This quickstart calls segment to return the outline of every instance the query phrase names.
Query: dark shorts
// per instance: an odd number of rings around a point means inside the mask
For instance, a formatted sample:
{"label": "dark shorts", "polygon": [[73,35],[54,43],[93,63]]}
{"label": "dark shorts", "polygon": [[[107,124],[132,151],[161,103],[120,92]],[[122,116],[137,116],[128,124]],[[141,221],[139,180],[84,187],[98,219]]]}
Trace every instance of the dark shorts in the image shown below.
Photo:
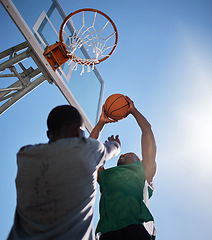
{"label": "dark shorts", "polygon": [[151,238],[149,234],[146,229],[145,229],[143,225],[138,225],[134,224],[136,225],[130,225],[120,230],[114,231],[109,232],[104,234],[100,236],[100,240],[151,240]]}

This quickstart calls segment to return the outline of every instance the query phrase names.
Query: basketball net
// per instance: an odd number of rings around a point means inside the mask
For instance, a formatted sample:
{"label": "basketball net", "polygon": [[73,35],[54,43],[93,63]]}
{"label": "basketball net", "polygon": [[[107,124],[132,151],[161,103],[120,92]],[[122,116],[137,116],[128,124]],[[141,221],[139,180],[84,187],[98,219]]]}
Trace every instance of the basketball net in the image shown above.
{"label": "basketball net", "polygon": [[[64,50],[70,59],[69,64],[73,65],[72,70],[77,70],[78,64],[82,65],[82,70],[80,75],[84,74],[84,67],[87,66],[87,72],[90,72],[90,68],[94,71],[94,66],[108,58],[114,51],[117,45],[118,36],[116,26],[109,17],[105,14],[97,10],[93,9],[82,9],[68,15],[61,26],[60,33],[60,41]],[[106,21],[101,27],[97,29],[97,25],[101,24],[97,23],[97,14],[103,16]],[[86,17],[86,12],[93,13],[92,20],[90,22],[91,26],[87,26]],[[82,23],[80,25],[78,20],[76,25],[72,17],[77,14],[82,13],[81,19]],[[79,56],[77,49],[81,49],[83,48],[88,52],[88,56]],[[67,24],[71,25],[73,32],[71,36],[66,32],[65,28]]]}

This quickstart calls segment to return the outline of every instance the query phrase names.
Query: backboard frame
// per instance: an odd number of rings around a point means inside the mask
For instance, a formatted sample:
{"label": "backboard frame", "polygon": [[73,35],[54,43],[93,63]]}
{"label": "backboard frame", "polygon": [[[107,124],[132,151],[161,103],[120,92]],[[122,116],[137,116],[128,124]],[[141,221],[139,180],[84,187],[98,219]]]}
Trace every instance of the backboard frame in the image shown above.
{"label": "backboard frame", "polygon": [[[1,2],[4,7],[23,35],[31,47],[38,61],[37,65],[42,65],[42,71],[45,77],[49,82],[53,81],[60,90],[68,102],[72,105],[78,109],[82,116],[84,121],[84,124],[88,132],[91,132],[93,128],[93,125],[88,117],[66,84],[58,72],[53,70],[48,62],[43,55],[44,50],[38,43],[38,41],[25,21],[19,12],[14,4],[11,0],[1,0]],[[100,107],[102,103],[103,99],[104,85],[104,81],[95,66],[94,71],[99,81],[101,82],[100,97],[98,104],[97,121],[101,110]],[[57,5],[57,9],[64,18],[67,17],[57,0],[53,0]]]}

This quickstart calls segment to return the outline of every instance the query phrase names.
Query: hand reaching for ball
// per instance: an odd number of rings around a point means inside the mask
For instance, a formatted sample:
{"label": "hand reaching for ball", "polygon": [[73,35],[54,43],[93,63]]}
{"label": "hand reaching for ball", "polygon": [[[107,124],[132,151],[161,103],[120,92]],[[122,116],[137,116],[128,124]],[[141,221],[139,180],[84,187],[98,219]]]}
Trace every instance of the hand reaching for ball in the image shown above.
{"label": "hand reaching for ball", "polygon": [[104,123],[110,123],[117,122],[117,120],[114,120],[108,117],[105,112],[105,105],[103,105],[102,110],[102,112],[100,116],[100,120]]}
{"label": "hand reaching for ball", "polygon": [[127,115],[128,115],[134,111],[135,109],[134,102],[127,96],[125,96],[125,98],[129,104],[128,112]]}

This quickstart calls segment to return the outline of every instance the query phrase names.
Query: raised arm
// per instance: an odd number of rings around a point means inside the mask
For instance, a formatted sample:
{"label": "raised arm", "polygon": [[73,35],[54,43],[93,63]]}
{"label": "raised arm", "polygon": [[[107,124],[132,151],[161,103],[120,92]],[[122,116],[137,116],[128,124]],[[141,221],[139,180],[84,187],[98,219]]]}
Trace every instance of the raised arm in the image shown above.
{"label": "raised arm", "polygon": [[95,127],[93,129],[91,133],[90,134],[90,138],[98,139],[100,136],[100,134],[105,124],[114,122],[118,122],[117,121],[110,119],[106,116],[104,109],[104,105],[102,108],[102,112],[100,116],[99,120]]}
{"label": "raised arm", "polygon": [[150,123],[147,120],[136,108],[130,98],[126,97],[128,102],[130,103],[129,113],[131,113],[135,118],[142,132],[141,139],[142,160],[142,163],[144,167],[145,173],[146,178],[149,184],[152,184],[153,178],[155,176],[156,170],[156,160],[155,162],[156,154],[156,145],[154,135],[152,131]]}
{"label": "raised arm", "polygon": [[[120,148],[121,144],[119,138],[119,137],[117,134],[114,138],[113,134],[112,136],[107,138],[109,139],[105,141],[105,147],[106,147],[108,152],[110,153],[110,151],[113,155],[110,156],[109,159],[113,157],[118,155],[120,152]],[[100,166],[102,167],[99,167],[97,174],[97,181],[99,184],[100,174],[104,169],[104,166]],[[114,146],[114,141],[116,143]],[[112,142],[113,144],[111,144]],[[117,150],[114,150],[115,149]]]}
{"label": "raised arm", "polygon": [[[107,139],[104,144],[107,150],[107,157],[109,158],[105,160],[107,160],[118,155],[120,152],[120,142],[119,137],[118,135],[114,137],[113,135]],[[104,111],[104,107],[103,105],[101,116],[100,114],[100,118],[98,122],[92,131],[90,135],[90,138],[98,139],[103,128],[106,123],[117,122],[117,121],[110,119],[107,117]]]}
{"label": "raised arm", "polygon": [[[100,136],[100,134],[105,124],[113,122],[118,122],[107,117],[104,111],[104,105],[102,108],[102,112],[100,116],[100,118],[97,124],[96,125],[93,129],[90,135],[90,138],[98,139]],[[120,141],[117,135],[114,139],[114,136],[112,136],[108,138],[109,139],[105,141],[105,147],[107,148],[107,152],[112,154],[114,154],[110,156],[110,154],[108,155],[109,157],[110,158],[115,156],[119,154],[120,152]],[[102,165],[98,170],[97,175],[97,180],[99,184],[99,180],[100,172],[104,170],[104,168]],[[116,142],[115,144],[111,144],[111,142]]]}

